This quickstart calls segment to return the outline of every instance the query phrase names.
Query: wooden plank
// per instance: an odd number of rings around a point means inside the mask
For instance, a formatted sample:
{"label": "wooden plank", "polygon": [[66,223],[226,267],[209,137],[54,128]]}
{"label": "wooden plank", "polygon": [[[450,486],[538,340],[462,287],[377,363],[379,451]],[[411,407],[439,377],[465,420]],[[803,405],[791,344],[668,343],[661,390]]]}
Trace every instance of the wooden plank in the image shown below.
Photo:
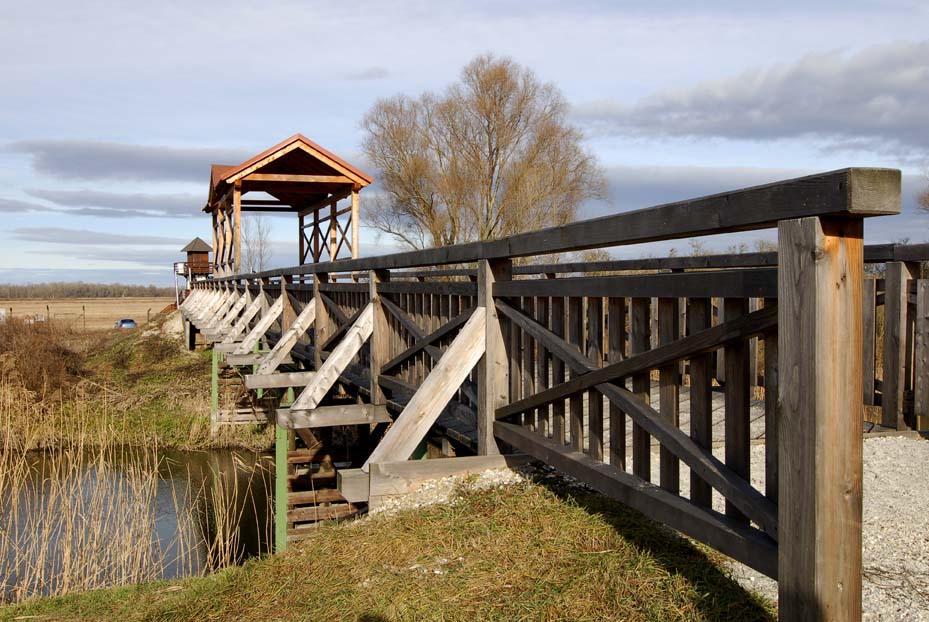
{"label": "wooden plank", "polygon": [[[318,505],[291,509],[287,511],[287,522],[294,522],[335,520],[352,516],[358,513],[358,509],[346,503],[342,504],[323,506]],[[288,536],[291,536],[292,530],[288,530]]]}
{"label": "wooden plank", "polygon": [[274,372],[288,356],[300,337],[306,333],[314,322],[316,314],[316,300],[312,298],[303,308],[269,353],[263,357],[256,371],[257,374],[269,374]]}
{"label": "wooden plank", "polygon": [[772,539],[756,530],[732,521],[709,509],[700,507],[683,498],[650,484],[643,483],[638,477],[626,473],[616,467],[593,459],[515,425],[498,421],[495,425],[495,432],[500,439],[569,475],[576,478],[600,492],[650,517],[715,548],[735,559],[773,578],[777,578],[777,545]]}
{"label": "wooden plank", "polygon": [[[566,440],[565,401],[561,399],[552,402],[552,437],[554,441],[561,445],[565,444]],[[552,334],[561,340],[565,335],[565,319],[566,313],[564,297],[552,297]],[[562,384],[566,378],[566,371],[564,359],[555,352],[548,348],[553,355],[552,364],[552,381],[555,386]]]}
{"label": "wooden plank", "polygon": [[[307,504],[342,502],[347,501],[338,490],[328,489],[321,489],[308,491],[290,492],[287,495],[287,504],[292,507],[296,505]],[[336,474],[341,476],[341,470]]]}
{"label": "wooden plank", "polygon": [[[283,309],[283,297],[278,297],[242,341],[236,350],[233,351],[234,354],[245,354],[250,352],[265,334],[274,322],[276,322]],[[261,294],[258,298],[264,298]]]}
{"label": "wooden plank", "polygon": [[392,421],[385,404],[347,404],[343,405],[320,406],[312,409],[282,408],[276,410],[277,425],[289,429],[302,429],[326,427],[356,425],[366,425],[374,423],[388,423]]}
{"label": "wooden plank", "polygon": [[312,379],[316,372],[310,371],[301,372],[254,374],[246,374],[244,378],[246,387],[251,390],[277,388],[302,387],[306,386]]}
{"label": "wooden plank", "polygon": [[[630,322],[630,352],[633,356],[644,352],[649,349],[650,337],[649,332],[650,298],[632,298],[630,304],[631,315]],[[633,473],[646,481],[650,481],[651,473],[650,438],[647,432],[638,421],[633,420],[632,431]],[[648,371],[634,374],[632,380],[633,393],[645,405],[650,404],[650,379]]]}
{"label": "wooden plank", "polygon": [[906,429],[904,410],[907,329],[907,280],[913,278],[913,266],[902,262],[887,262],[886,266],[885,285],[884,323],[883,377],[881,386],[882,398],[882,425],[899,430]]}
{"label": "wooden plank", "polygon": [[[252,366],[259,365],[266,353],[261,352],[241,354],[230,353],[225,355],[224,359],[227,365],[238,367],[245,366]],[[282,362],[282,364],[293,364],[294,360],[288,355]]]}
{"label": "wooden plank", "polygon": [[[587,393],[588,405],[588,445],[587,452],[594,460],[603,460],[604,454],[603,419],[603,397],[597,390],[592,390]],[[598,366],[602,364],[603,354],[603,299],[598,297],[587,299],[587,357]]]}
{"label": "wooden plank", "polygon": [[779,616],[787,620],[857,620],[861,619],[862,417],[861,386],[862,220],[806,218],[779,223],[778,238],[781,259],[778,302],[779,402],[782,414],[779,429],[779,510]]}
{"label": "wooden plank", "polygon": [[369,346],[369,375],[370,401],[375,404],[386,404],[386,397],[378,381],[378,375],[382,373],[382,369],[390,354],[388,316],[382,304],[379,288],[383,283],[389,282],[390,276],[389,272],[383,271],[370,271],[368,277],[368,298],[372,308],[372,331]]}
{"label": "wooden plank", "polygon": [[408,494],[415,491],[428,481],[454,476],[476,475],[488,470],[513,468],[527,464],[531,459],[524,454],[486,455],[377,463],[369,464],[370,496],[391,496]]}
{"label": "wooden plank", "polygon": [[318,406],[349,363],[358,353],[364,343],[370,337],[373,326],[373,306],[369,303],[353,326],[348,330],[345,336],[320,367],[312,382],[304,388],[291,405],[292,410],[312,410]]}
{"label": "wooden plank", "polygon": [[[680,363],[676,362],[662,366],[659,370],[659,413],[677,428],[680,424],[680,405],[679,401]],[[680,307],[678,298],[658,298],[658,345],[669,345],[680,339]],[[680,469],[679,460],[663,445],[660,449],[660,481],[661,487],[676,494],[680,491]]]}
{"label": "wooden plank", "polygon": [[[582,349],[584,330],[583,298],[572,296],[567,299],[567,322],[569,347],[576,350],[571,353],[577,355]],[[583,413],[584,407],[583,396],[578,393],[569,397],[568,403],[569,413],[570,446],[577,451],[584,451],[584,428]],[[572,378],[580,374],[572,368],[571,373]]]}
{"label": "wooden plank", "polygon": [[[626,329],[625,298],[610,298],[608,304],[608,363],[620,363],[625,357],[625,339]],[[621,470],[625,470],[626,462],[626,441],[625,437],[626,423],[625,415],[619,406],[610,402],[609,407],[610,452],[609,463]]]}
{"label": "wooden plank", "polygon": [[875,351],[876,323],[876,279],[866,278],[863,282],[862,292],[863,296],[862,311],[863,337],[863,404],[871,406],[875,405],[875,371],[876,355]]}
{"label": "wooden plank", "polygon": [[354,503],[367,503],[369,499],[369,483],[370,475],[359,468],[357,469],[339,469],[337,476],[337,486],[340,493],[347,501]]}
{"label": "wooden plank", "polygon": [[[550,363],[548,351],[541,342],[536,341],[538,350],[537,355],[537,377],[539,390],[544,390],[550,386]],[[548,404],[537,409],[538,432],[547,437],[551,434],[551,421]],[[537,300],[538,321],[543,327],[548,328],[550,321],[550,300],[546,297],[542,297]]]}
{"label": "wooden plank", "polygon": [[446,405],[484,353],[486,312],[479,307],[450,345],[446,353],[425,380],[369,457],[362,469],[374,462],[382,462],[408,459]]}
{"label": "wooden plank", "polygon": [[[749,349],[746,341],[735,340],[724,347],[725,365],[725,451],[726,465],[744,479],[750,482],[750,416],[751,392],[749,374]],[[745,315],[749,313],[748,300],[743,298],[726,298],[724,302],[725,318],[731,320]],[[726,503],[726,514],[736,520],[747,522],[747,518],[730,502]]]}
{"label": "wooden plank", "polygon": [[[709,353],[703,353],[692,357],[689,362],[690,382],[690,392],[689,396],[690,406],[690,435],[696,444],[708,450],[712,449],[712,414],[711,357]],[[709,298],[690,298],[687,304],[687,330],[689,338],[711,328],[711,302]],[[697,505],[704,507],[712,507],[712,488],[694,471],[690,473],[690,499]]]}
{"label": "wooden plank", "polygon": [[[313,361],[315,370],[319,370],[323,363],[322,355],[323,351],[322,345],[328,337],[331,331],[331,324],[328,305],[326,305],[320,287],[329,280],[329,274],[314,274],[313,281],[313,298],[315,302],[315,311],[316,315],[314,323],[313,342]],[[314,256],[318,256],[318,238],[314,232]]]}
{"label": "wooden plank", "polygon": [[929,279],[921,279],[916,282],[917,287],[914,329],[915,335],[914,360],[914,410],[916,430],[921,431],[929,431]]}
{"label": "wooden plank", "polygon": [[776,296],[777,286],[777,269],[772,269],[741,270],[590,277],[576,277],[568,279],[531,279],[511,281],[494,285],[494,295],[500,297],[553,296],[571,296],[598,297],[615,296],[638,297],[685,297],[708,296],[745,297],[766,297]]}
{"label": "wooden plank", "polygon": [[315,175],[281,174],[251,173],[240,178],[242,182],[281,182],[304,183],[339,184],[350,184],[354,183],[352,179],[343,175]]}
{"label": "wooden plank", "polygon": [[[778,445],[779,431],[778,386],[779,377],[778,370],[778,338],[776,329],[764,334],[764,382],[765,398],[764,402],[765,412],[765,495],[776,504],[778,497],[779,465],[779,449]],[[776,307],[776,299],[764,299],[764,308]]]}

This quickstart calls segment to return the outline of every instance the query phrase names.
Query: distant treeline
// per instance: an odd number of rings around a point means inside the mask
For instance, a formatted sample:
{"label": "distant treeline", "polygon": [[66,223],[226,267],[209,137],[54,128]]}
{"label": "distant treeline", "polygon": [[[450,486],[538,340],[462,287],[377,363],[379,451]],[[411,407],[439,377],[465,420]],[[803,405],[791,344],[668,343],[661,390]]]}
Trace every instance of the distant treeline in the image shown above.
{"label": "distant treeline", "polygon": [[77,282],[51,282],[32,284],[0,284],[0,299],[43,299],[66,298],[109,298],[132,297],[174,297],[175,293],[173,287],[159,287],[152,285],[131,285],[115,283],[108,284]]}

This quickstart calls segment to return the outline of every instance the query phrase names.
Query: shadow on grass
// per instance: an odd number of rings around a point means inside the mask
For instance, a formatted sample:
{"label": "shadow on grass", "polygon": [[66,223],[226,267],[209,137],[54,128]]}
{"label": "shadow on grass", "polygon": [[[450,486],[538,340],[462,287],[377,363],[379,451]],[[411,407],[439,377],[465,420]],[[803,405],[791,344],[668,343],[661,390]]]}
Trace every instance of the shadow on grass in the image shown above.
{"label": "shadow on grass", "polygon": [[776,609],[762,598],[746,590],[735,580],[726,575],[707,554],[683,536],[615,500],[598,493],[566,485],[561,478],[546,477],[541,471],[530,477],[536,483],[546,488],[562,500],[572,502],[589,513],[601,517],[622,537],[640,550],[645,551],[669,574],[681,576],[694,587],[694,602],[699,610],[701,620],[724,622],[759,621],[777,621]]}

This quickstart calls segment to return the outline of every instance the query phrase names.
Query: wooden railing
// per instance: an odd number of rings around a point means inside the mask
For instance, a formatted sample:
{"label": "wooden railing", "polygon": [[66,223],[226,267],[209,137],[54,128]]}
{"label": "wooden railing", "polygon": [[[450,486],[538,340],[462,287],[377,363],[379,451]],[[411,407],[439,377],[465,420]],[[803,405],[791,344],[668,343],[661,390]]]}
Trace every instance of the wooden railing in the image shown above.
{"label": "wooden railing", "polygon": [[[382,256],[314,264],[213,280],[196,287],[230,292],[239,301],[244,290],[282,305],[274,317],[284,335],[307,304],[315,307],[314,326],[294,349],[314,371],[313,395],[299,395],[286,415],[289,426],[320,419],[326,375],[357,392],[359,399],[400,414],[364,463],[406,458],[437,424],[448,437],[485,455],[516,448],[780,581],[780,610],[784,619],[856,618],[861,608],[861,449],[863,405],[868,399],[863,334],[872,284],[876,304],[882,291],[888,331],[899,317],[906,323],[911,277],[900,270],[904,247],[863,247],[863,218],[900,212],[900,172],[880,169],[847,169],[489,241]],[[584,264],[515,265],[514,259],[586,249],[777,227],[778,253]],[[916,282],[911,383],[916,394],[925,388],[914,368],[926,353],[927,287]],[[907,364],[906,337],[902,346],[884,350],[883,399],[886,408],[892,382],[894,418],[902,407],[906,381],[889,379]],[[864,257],[888,263],[886,279],[864,285]],[[200,320],[233,306],[221,294],[204,294]],[[752,486],[752,447],[763,455],[763,486]],[[351,416],[373,416],[371,407],[357,408]]]}

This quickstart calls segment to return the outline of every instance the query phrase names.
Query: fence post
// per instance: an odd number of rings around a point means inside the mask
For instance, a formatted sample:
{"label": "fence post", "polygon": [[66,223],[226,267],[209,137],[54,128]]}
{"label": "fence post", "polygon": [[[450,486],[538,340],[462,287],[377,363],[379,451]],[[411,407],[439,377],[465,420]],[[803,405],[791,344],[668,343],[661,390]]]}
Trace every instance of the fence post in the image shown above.
{"label": "fence post", "polygon": [[915,428],[920,431],[929,431],[929,279],[921,279],[917,281],[916,306],[914,361],[914,417]]}
{"label": "fence post", "polygon": [[492,290],[494,282],[501,280],[510,280],[512,275],[512,265],[510,260],[483,260],[478,261],[478,281],[477,312],[484,312],[486,317],[485,340],[485,352],[479,362],[478,375],[477,431],[479,455],[499,454],[499,450],[494,438],[495,409],[508,403],[509,399],[509,367],[504,336],[494,301]]}
{"label": "fence post", "polygon": [[904,414],[904,395],[906,384],[907,357],[908,341],[907,303],[908,293],[907,282],[919,273],[918,264],[899,262],[887,262],[886,267],[885,283],[883,375],[882,382],[882,425],[899,430],[906,429]]}
{"label": "fence post", "polygon": [[811,217],[779,222],[778,320],[779,398],[781,413],[779,424],[779,615],[784,620],[858,620],[861,616],[862,407],[862,331],[863,227],[861,218]]}
{"label": "fence post", "polygon": [[378,379],[381,368],[390,358],[389,333],[390,329],[387,316],[381,301],[377,287],[380,282],[389,281],[389,272],[384,270],[371,270],[369,274],[369,299],[374,311],[372,334],[370,338],[370,354],[369,358],[370,372],[370,403],[375,404],[386,404],[386,399]]}

